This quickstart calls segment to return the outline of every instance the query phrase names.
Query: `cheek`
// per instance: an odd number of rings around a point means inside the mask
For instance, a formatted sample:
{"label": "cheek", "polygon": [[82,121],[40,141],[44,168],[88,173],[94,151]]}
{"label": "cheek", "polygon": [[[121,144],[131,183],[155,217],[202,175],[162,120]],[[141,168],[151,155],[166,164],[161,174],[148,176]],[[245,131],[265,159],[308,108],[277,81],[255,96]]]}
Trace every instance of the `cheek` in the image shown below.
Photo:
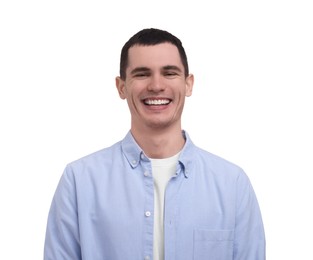
{"label": "cheek", "polygon": [[127,99],[128,104],[129,108],[133,110],[137,110],[137,108],[139,105],[141,101],[133,95],[135,93],[129,93]]}

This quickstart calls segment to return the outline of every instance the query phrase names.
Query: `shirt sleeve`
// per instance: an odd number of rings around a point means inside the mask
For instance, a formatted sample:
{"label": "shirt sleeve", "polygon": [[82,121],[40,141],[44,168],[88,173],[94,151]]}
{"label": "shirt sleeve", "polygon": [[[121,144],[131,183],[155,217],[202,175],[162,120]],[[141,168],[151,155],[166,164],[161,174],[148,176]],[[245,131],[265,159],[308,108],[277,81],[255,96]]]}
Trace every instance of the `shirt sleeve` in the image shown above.
{"label": "shirt sleeve", "polygon": [[265,237],[262,219],[260,210],[256,196],[252,186],[248,178],[244,173],[238,177],[237,182],[236,214],[235,234],[234,249],[234,260],[241,260],[245,259],[254,260],[265,260]]}
{"label": "shirt sleeve", "polygon": [[49,213],[46,234],[44,249],[44,260],[77,260],[81,259],[79,232],[78,224],[77,205],[75,183],[73,173],[68,165],[61,178],[53,198]]}

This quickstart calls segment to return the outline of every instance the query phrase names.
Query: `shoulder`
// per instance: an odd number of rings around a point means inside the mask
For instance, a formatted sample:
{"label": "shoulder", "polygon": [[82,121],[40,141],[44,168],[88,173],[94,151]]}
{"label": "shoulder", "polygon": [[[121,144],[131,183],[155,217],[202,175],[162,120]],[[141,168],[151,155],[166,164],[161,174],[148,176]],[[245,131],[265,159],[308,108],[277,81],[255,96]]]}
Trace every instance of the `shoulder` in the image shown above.
{"label": "shoulder", "polygon": [[241,167],[233,162],[216,154],[210,152],[199,147],[196,147],[197,153],[196,153],[199,160],[203,160],[207,162],[211,165],[215,167],[219,168],[219,167],[232,169],[235,170],[241,170]]}
{"label": "shoulder", "polygon": [[67,164],[66,169],[68,169],[72,171],[79,171],[79,172],[87,170],[93,170],[100,169],[104,167],[106,167],[111,164],[114,158],[117,159],[122,156],[121,155],[121,141],[110,146],[97,151],[82,157]]}
{"label": "shoulder", "polygon": [[205,175],[223,179],[228,178],[236,179],[241,176],[246,176],[242,168],[236,164],[220,156],[210,152],[207,150],[194,144],[188,134],[184,130],[184,134],[186,138],[186,144],[181,154],[182,162],[188,168],[192,167],[199,175]]}
{"label": "shoulder", "polygon": [[207,175],[212,176],[219,179],[231,179],[236,180],[239,178],[247,178],[247,176],[242,168],[238,165],[233,162],[213,153],[196,146],[194,146],[193,162],[193,166],[197,169],[197,171]]}

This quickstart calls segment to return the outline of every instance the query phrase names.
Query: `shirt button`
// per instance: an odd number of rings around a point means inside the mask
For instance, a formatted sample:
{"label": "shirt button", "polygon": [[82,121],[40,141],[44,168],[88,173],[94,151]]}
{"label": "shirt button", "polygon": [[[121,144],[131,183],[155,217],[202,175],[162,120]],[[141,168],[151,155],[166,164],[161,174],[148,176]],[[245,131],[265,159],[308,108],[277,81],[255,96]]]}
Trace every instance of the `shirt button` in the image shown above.
{"label": "shirt button", "polygon": [[132,164],[134,165],[138,162],[136,160],[132,160]]}
{"label": "shirt button", "polygon": [[150,260],[150,257],[149,256],[145,256],[144,259],[145,260]]}
{"label": "shirt button", "polygon": [[149,175],[149,171],[145,171],[144,174],[145,177],[148,177]]}
{"label": "shirt button", "polygon": [[150,211],[146,211],[145,214],[146,217],[150,217],[151,216],[151,212]]}

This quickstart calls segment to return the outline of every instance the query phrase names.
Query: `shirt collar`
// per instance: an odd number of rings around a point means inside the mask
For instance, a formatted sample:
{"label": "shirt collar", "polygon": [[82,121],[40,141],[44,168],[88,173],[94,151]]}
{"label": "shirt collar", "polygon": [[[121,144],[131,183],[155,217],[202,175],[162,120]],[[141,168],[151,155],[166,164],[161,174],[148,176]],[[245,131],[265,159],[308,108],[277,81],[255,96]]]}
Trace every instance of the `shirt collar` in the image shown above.
{"label": "shirt collar", "polygon": [[183,172],[186,178],[188,178],[190,174],[193,171],[191,171],[196,153],[195,152],[196,147],[191,140],[188,134],[184,129],[182,132],[182,133],[186,141],[184,146],[182,150],[179,158],[179,162],[181,165],[181,169]]}
{"label": "shirt collar", "polygon": [[[136,168],[139,164],[141,159],[147,160],[147,157],[145,156],[143,151],[138,144],[137,144],[130,131],[129,131],[125,137],[122,141],[121,146],[122,144],[122,150],[128,162],[132,168]],[[192,142],[187,132],[183,130],[182,133],[186,141],[184,146],[180,154],[179,159],[179,163],[177,167],[177,173],[183,172],[186,178],[188,178],[192,167],[195,155],[195,151],[196,147]]]}
{"label": "shirt collar", "polygon": [[132,168],[136,168],[140,162],[141,154],[143,154],[143,152],[142,150],[136,142],[132,135],[130,131],[129,131],[122,141],[122,150],[125,156]]}

